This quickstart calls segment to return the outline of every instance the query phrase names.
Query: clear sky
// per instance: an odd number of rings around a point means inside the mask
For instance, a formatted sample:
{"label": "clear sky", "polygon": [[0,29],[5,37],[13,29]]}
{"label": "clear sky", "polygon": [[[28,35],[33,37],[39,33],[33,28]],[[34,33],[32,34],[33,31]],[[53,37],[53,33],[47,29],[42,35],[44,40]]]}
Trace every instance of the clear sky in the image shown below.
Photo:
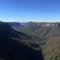
{"label": "clear sky", "polygon": [[43,22],[47,21],[47,22],[51,21],[49,22],[60,22],[60,0],[0,0],[0,21],[9,21],[7,22],[11,21],[10,22],[14,21],[21,22],[34,21],[39,21]]}

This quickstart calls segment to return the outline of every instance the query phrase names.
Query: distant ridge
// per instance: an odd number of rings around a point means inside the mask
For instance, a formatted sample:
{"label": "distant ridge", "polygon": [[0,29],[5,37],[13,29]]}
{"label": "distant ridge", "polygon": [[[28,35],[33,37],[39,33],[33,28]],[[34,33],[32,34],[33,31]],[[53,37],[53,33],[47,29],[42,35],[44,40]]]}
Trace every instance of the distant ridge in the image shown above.
{"label": "distant ridge", "polygon": [[28,27],[33,28],[37,28],[48,27],[53,28],[60,27],[60,23],[58,22],[27,22],[23,23],[19,22],[8,22],[8,23],[13,29],[18,30],[26,28],[30,28]]}

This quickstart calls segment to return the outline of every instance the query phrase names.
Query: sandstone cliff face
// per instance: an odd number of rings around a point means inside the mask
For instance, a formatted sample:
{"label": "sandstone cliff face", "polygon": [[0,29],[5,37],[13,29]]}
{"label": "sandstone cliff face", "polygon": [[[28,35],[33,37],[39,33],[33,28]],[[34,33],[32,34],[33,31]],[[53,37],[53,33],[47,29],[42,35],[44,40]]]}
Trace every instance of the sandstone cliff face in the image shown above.
{"label": "sandstone cliff face", "polygon": [[59,26],[60,23],[39,23],[40,25],[40,27],[59,27],[60,25]]}

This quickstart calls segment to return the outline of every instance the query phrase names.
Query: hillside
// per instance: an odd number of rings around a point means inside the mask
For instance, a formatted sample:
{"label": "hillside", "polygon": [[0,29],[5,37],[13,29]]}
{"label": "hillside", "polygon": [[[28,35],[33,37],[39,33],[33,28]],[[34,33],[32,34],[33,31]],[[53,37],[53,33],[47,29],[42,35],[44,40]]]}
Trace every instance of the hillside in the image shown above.
{"label": "hillside", "polygon": [[[31,22],[22,24],[24,27],[22,27],[22,28],[17,30],[16,28],[16,31],[22,32],[28,35],[32,36],[32,42],[33,42],[32,46],[34,46],[33,48],[39,51],[39,48],[43,48],[42,49],[44,56],[45,60],[60,60],[60,23],[56,22],[57,23],[51,23],[45,22],[47,23],[41,22],[43,23]],[[38,48],[37,46],[38,44]],[[35,38],[35,39],[34,40],[34,38]],[[37,45],[35,45],[35,44],[36,44]]]}
{"label": "hillside", "polygon": [[8,23],[4,22],[0,22],[0,59],[9,60],[38,60],[36,59],[41,60],[43,60],[43,56],[41,48],[40,51],[35,50],[34,47],[32,50],[32,45],[31,47],[32,43],[32,37],[28,35],[21,32],[18,32],[14,30],[10,27]]}

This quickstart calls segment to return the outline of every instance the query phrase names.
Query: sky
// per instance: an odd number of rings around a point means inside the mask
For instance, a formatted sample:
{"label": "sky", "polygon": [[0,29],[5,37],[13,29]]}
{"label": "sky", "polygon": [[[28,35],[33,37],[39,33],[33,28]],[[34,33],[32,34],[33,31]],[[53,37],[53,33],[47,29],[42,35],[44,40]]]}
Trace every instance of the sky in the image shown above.
{"label": "sky", "polygon": [[0,21],[11,22],[27,22],[31,21],[38,22],[60,22],[60,0],[0,0]]}

